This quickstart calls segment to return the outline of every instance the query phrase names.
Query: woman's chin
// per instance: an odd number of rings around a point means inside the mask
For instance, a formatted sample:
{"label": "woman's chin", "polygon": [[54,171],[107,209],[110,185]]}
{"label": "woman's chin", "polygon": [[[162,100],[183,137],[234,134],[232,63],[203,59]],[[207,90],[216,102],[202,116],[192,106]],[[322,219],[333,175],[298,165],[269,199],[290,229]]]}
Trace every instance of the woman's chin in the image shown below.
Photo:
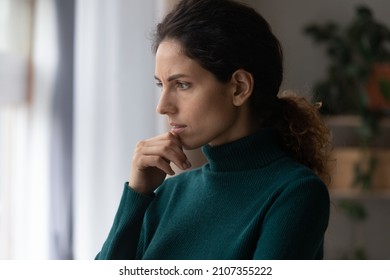
{"label": "woman's chin", "polygon": [[181,139],[182,146],[184,150],[194,150],[199,148],[203,146],[205,144],[201,143],[197,143],[193,141],[187,141],[183,139]]}

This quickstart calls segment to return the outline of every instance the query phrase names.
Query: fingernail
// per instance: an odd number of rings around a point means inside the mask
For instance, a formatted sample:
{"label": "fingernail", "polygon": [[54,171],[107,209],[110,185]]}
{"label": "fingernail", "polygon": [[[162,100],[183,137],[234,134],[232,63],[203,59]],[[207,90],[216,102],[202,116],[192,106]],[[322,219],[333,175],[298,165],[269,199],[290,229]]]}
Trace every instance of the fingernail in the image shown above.
{"label": "fingernail", "polygon": [[191,164],[187,159],[186,162],[184,164],[185,168],[187,169],[191,168],[192,165]]}

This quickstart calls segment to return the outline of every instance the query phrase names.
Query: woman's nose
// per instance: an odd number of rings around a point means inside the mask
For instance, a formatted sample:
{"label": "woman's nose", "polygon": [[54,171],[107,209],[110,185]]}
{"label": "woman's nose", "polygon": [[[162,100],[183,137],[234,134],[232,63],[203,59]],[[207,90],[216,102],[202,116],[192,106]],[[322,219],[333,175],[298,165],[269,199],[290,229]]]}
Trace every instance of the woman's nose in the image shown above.
{"label": "woman's nose", "polygon": [[176,108],[175,103],[172,96],[167,92],[163,91],[161,94],[161,96],[158,104],[156,108],[156,111],[160,114],[164,115],[165,114],[171,114],[175,113],[177,109]]}

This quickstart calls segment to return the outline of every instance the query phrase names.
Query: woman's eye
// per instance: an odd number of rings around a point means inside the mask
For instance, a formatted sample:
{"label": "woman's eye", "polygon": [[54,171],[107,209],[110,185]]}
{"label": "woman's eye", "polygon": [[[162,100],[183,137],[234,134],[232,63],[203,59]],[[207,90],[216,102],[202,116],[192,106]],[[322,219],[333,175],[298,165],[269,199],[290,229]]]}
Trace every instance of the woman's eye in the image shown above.
{"label": "woman's eye", "polygon": [[182,90],[185,90],[190,88],[190,84],[185,82],[177,82],[176,86],[178,86],[176,87]]}
{"label": "woman's eye", "polygon": [[162,88],[163,86],[162,82],[156,82],[156,86],[159,88]]}

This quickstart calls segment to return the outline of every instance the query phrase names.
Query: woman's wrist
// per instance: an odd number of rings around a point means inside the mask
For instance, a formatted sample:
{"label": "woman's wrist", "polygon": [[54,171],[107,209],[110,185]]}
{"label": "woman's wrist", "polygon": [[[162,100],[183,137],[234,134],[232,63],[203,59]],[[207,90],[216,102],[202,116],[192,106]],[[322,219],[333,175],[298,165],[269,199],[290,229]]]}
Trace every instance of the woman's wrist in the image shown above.
{"label": "woman's wrist", "polygon": [[152,197],[154,196],[154,192],[149,190],[144,189],[146,188],[142,188],[134,186],[133,186],[128,182],[127,184],[129,188],[133,191],[137,193],[145,196]]}

